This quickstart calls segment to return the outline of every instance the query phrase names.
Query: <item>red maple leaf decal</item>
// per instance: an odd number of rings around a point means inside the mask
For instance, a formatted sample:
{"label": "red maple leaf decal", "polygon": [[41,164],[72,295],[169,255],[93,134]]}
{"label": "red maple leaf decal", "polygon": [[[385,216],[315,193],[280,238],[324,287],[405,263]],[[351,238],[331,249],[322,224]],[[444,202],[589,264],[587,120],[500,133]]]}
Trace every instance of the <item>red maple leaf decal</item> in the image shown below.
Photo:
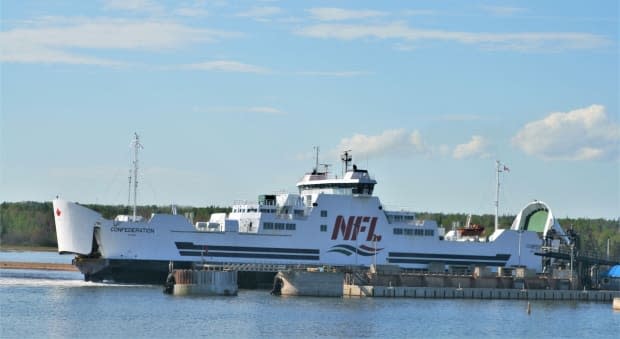
{"label": "red maple leaf decal", "polygon": [[59,218],[61,215],[61,211],[58,207],[56,210],[56,214]]}

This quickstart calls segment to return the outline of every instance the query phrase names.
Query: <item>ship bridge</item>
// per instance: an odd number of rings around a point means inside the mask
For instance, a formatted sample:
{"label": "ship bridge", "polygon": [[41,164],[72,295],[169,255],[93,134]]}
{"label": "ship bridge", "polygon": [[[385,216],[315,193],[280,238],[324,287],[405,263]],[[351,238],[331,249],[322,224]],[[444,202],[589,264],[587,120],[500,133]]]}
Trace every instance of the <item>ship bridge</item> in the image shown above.
{"label": "ship bridge", "polygon": [[321,193],[327,194],[350,195],[372,195],[376,181],[370,177],[367,170],[357,169],[354,165],[352,170],[348,171],[342,178],[329,178],[327,173],[319,173],[315,172],[307,174],[303,177],[301,181],[296,184],[301,195]]}
{"label": "ship bridge", "polygon": [[326,167],[325,171],[319,173],[318,166],[318,154],[317,157],[317,165],[311,173],[307,173],[297,184],[297,188],[299,188],[299,195],[302,196],[306,205],[311,205],[316,199],[319,194],[347,195],[364,196],[371,196],[377,182],[376,180],[370,177],[367,170],[360,169],[354,164],[350,169],[348,164],[352,162],[351,151],[345,151],[342,155],[342,160],[344,167],[344,174],[341,178],[335,177],[330,177]]}
{"label": "ship bridge", "polygon": [[342,195],[346,195],[364,197],[370,197],[373,193],[374,187],[378,182],[370,176],[367,170],[363,169],[359,169],[356,165],[348,166],[353,161],[349,151],[345,151],[342,156],[344,168],[344,175],[339,178],[335,176],[330,176],[326,166],[325,171],[319,172],[317,159],[317,166],[311,173],[307,173],[296,185],[299,190],[299,194],[303,199],[305,206],[313,206],[317,199],[319,194]]}

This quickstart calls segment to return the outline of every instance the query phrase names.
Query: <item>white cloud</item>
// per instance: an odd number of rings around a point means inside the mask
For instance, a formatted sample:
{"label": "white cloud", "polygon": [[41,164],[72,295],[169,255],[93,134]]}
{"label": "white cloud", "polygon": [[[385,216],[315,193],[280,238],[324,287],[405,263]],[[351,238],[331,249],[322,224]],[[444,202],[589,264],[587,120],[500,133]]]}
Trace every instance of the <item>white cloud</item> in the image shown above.
{"label": "white cloud", "polygon": [[406,10],[402,12],[403,15],[410,16],[426,16],[438,14],[433,10]]}
{"label": "white cloud", "polygon": [[471,137],[470,141],[464,144],[460,144],[455,147],[452,156],[456,159],[464,159],[477,157],[481,158],[485,158],[491,155],[487,152],[488,142],[481,136],[476,135]]}
{"label": "white cloud", "polygon": [[415,130],[409,136],[409,142],[411,146],[412,146],[416,153],[423,153],[427,151],[427,148],[425,144],[419,131]]}
{"label": "white cloud", "polygon": [[118,10],[140,12],[145,12],[154,13],[163,11],[163,7],[151,0],[105,0],[103,5],[104,9],[109,10]]}
{"label": "white cloud", "polygon": [[366,18],[382,16],[386,15],[385,12],[370,10],[351,10],[339,8],[312,8],[307,10],[311,15],[315,19],[321,21],[338,21],[356,19],[362,19]]}
{"label": "white cloud", "polygon": [[444,121],[460,122],[469,121],[477,121],[482,119],[479,115],[469,114],[446,114],[448,115],[443,115],[439,117],[439,120]]}
{"label": "white cloud", "polygon": [[17,28],[0,32],[0,43],[2,47],[0,54],[0,61],[30,63],[37,62],[78,64],[113,65],[124,64],[121,62],[92,56],[93,50],[169,50],[197,43],[212,42],[218,39],[239,36],[235,33],[205,29],[198,29],[172,22],[158,21],[143,21],[103,18],[70,18],[53,21],[55,26],[49,26],[50,19],[42,21],[43,25],[35,28]]}
{"label": "white cloud", "polygon": [[246,11],[237,14],[236,16],[241,17],[246,17],[251,18],[258,21],[269,21],[271,17],[276,15],[282,13],[282,9],[278,7],[272,6],[266,7],[254,7]]}
{"label": "white cloud", "polygon": [[285,115],[288,113],[278,108],[267,106],[239,107],[231,106],[220,106],[218,107],[210,107],[206,108],[194,107],[192,110],[197,113],[211,113],[224,114],[243,114],[247,113],[269,115]]}
{"label": "white cloud", "polygon": [[396,39],[408,41],[430,40],[454,42],[479,45],[484,48],[526,51],[550,51],[595,48],[603,46],[610,42],[602,36],[587,33],[557,32],[498,33],[482,33],[455,31],[437,30],[415,29],[402,22],[370,25],[354,24],[320,24],[307,26],[296,31],[297,34],[310,37],[349,40],[368,38],[385,39]]}
{"label": "white cloud", "polygon": [[343,138],[335,150],[338,153],[344,150],[353,150],[354,154],[361,156],[380,156],[391,153],[406,152],[422,153],[426,152],[426,147],[418,130],[409,133],[404,129],[385,130],[381,135],[372,135],[356,134],[349,138]]}
{"label": "white cloud", "polygon": [[286,114],[286,113],[276,108],[263,106],[261,107],[251,107],[247,110],[252,113],[259,113],[268,114],[279,115]]}
{"label": "white cloud", "polygon": [[593,105],[567,112],[553,112],[543,119],[531,122],[519,130],[512,140],[513,144],[527,154],[547,160],[574,160],[617,159],[620,151],[620,125],[608,119],[604,105]]}
{"label": "white cloud", "polygon": [[352,77],[366,75],[370,74],[369,72],[357,71],[300,71],[302,72],[297,72],[296,74],[304,76],[312,76],[333,77]]}
{"label": "white cloud", "polygon": [[481,6],[481,9],[486,12],[496,16],[507,16],[516,15],[514,14],[525,12],[526,10],[525,8],[509,6]]}
{"label": "white cloud", "polygon": [[258,66],[253,65],[230,60],[216,60],[214,61],[210,61],[199,63],[184,65],[180,67],[182,68],[209,71],[231,72],[248,73],[255,73],[257,74],[268,73],[271,71],[269,69]]}
{"label": "white cloud", "polygon": [[209,16],[210,12],[199,4],[197,5],[191,6],[181,7],[175,10],[174,9],[174,14],[181,16],[188,17],[204,17]]}

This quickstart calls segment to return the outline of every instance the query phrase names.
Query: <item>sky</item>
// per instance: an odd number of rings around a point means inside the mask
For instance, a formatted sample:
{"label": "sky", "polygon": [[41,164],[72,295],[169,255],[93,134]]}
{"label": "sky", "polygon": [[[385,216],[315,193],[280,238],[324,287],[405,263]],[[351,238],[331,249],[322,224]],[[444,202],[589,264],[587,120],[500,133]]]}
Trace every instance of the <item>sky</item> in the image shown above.
{"label": "sky", "polygon": [[139,153],[138,204],[210,206],[229,206],[239,200],[256,201],[258,194],[296,191],[296,183],[315,163],[313,147],[319,146],[319,163],[329,164],[330,173],[341,176],[340,152],[351,149],[354,164],[367,169],[378,182],[375,192],[387,209],[405,209],[422,212],[494,213],[497,159],[510,170],[501,173],[500,215],[515,214],[533,199],[547,202],[557,217],[620,217],[620,154],[618,2],[614,0],[588,1],[173,1],[142,0],[58,1],[5,0],[1,2],[0,59],[0,177],[0,201],[48,201],[57,196],[82,203],[127,204],[131,138],[137,132],[144,147]]}

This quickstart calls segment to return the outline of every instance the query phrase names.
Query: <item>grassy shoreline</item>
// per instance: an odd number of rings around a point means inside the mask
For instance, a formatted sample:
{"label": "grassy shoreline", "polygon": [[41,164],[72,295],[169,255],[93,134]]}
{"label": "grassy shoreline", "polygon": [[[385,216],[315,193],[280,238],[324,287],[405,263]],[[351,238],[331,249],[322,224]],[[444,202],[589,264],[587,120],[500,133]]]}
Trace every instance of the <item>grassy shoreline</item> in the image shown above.
{"label": "grassy shoreline", "polygon": [[45,252],[57,252],[58,248],[56,247],[44,246],[39,246],[17,245],[0,245],[0,251],[24,251]]}

